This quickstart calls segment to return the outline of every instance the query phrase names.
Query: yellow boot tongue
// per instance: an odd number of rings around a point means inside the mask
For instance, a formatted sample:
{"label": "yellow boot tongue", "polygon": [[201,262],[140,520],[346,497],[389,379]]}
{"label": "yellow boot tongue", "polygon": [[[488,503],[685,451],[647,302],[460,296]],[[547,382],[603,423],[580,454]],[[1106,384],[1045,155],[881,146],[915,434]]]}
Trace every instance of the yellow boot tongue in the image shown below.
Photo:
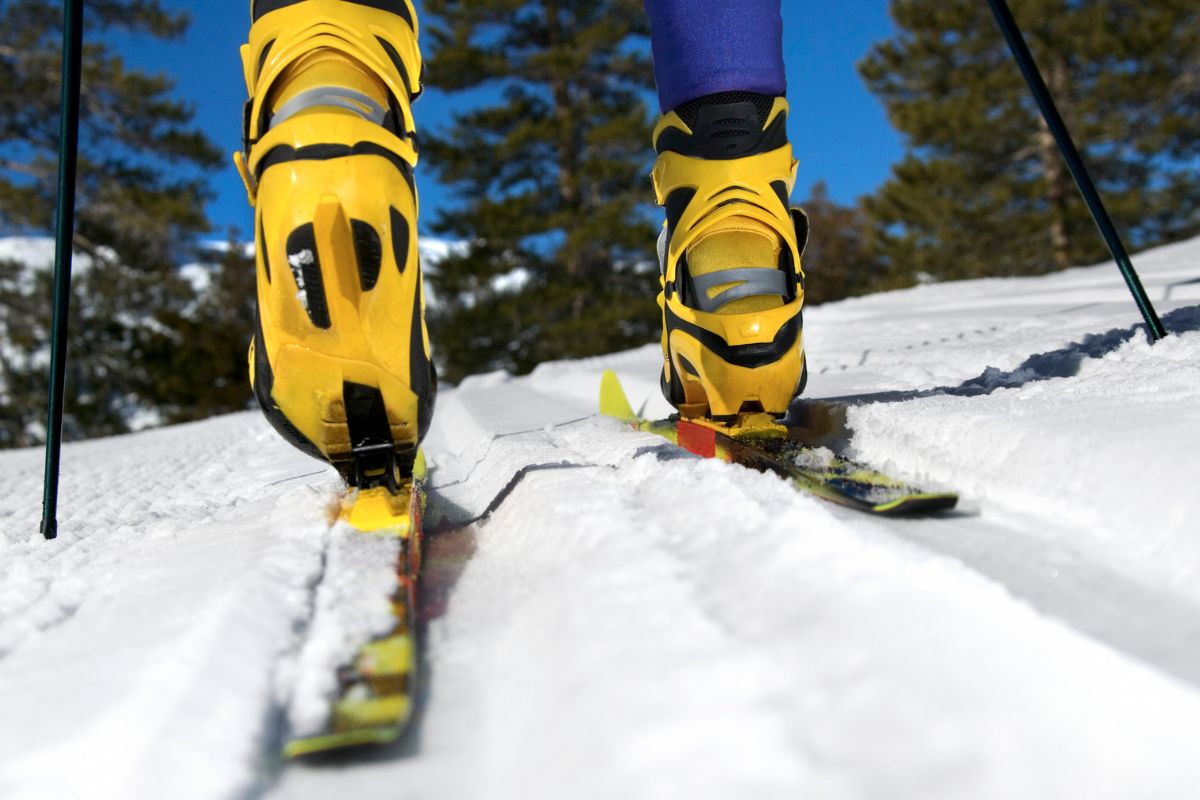
{"label": "yellow boot tongue", "polygon": [[327,49],[318,49],[299,59],[284,72],[278,88],[270,102],[271,112],[276,112],[290,101],[305,93],[325,87],[339,87],[357,92],[380,106],[386,106],[388,102],[387,92],[382,82],[353,60],[338,52]]}
{"label": "yellow boot tongue", "polygon": [[[698,276],[723,270],[751,267],[776,269],[782,245],[780,237],[768,225],[747,217],[732,217],[715,225],[699,237],[687,250],[688,269],[692,275]],[[760,295],[733,300],[722,306],[717,313],[742,313],[767,310],[783,305],[784,299],[778,295]],[[729,284],[709,288],[710,297],[717,295]]]}

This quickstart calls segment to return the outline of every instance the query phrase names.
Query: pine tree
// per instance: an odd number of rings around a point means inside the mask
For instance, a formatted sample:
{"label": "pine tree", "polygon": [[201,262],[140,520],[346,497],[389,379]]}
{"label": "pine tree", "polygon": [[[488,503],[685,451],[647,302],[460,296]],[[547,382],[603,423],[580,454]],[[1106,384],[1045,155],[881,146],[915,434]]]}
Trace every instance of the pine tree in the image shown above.
{"label": "pine tree", "polygon": [[486,86],[502,91],[500,102],[457,115],[449,131],[422,134],[423,156],[462,200],[435,220],[433,230],[468,242],[467,249],[440,262],[429,276],[439,301],[430,318],[439,365],[450,380],[484,369],[527,370],[546,359],[603,353],[651,340],[656,333],[654,231],[649,210],[650,118],[641,94],[654,84],[646,49],[636,45],[649,32],[640,0],[426,0],[429,84],[450,93]]}
{"label": "pine tree", "polygon": [[818,181],[810,191],[808,199],[801,203],[810,220],[810,236],[803,258],[805,273],[805,303],[810,306],[890,288],[878,257],[871,251],[869,224],[861,208],[842,205],[830,199],[825,181]]}
{"label": "pine tree", "polygon": [[253,403],[249,382],[247,345],[254,325],[256,307],[255,258],[236,239],[232,230],[221,252],[202,251],[199,255],[203,262],[191,265],[190,273],[197,282],[198,299],[187,307],[173,311],[163,320],[175,335],[157,341],[160,351],[151,357],[167,367],[156,372],[152,391],[163,422],[172,423],[201,419],[217,414],[245,409]]}
{"label": "pine tree", "polygon": [[[892,0],[891,11],[899,32],[894,38],[876,45],[859,67],[871,90],[885,102],[891,121],[906,137],[907,152],[888,182],[867,201],[879,251],[891,272],[909,280],[920,271],[942,278],[1035,273],[1101,259],[1106,252],[986,4],[980,0]],[[1200,147],[1200,7],[1192,0],[1013,0],[1011,5],[1049,87],[1122,233],[1136,249],[1200,231],[1200,175],[1194,170]]]}
{"label": "pine tree", "polygon": [[[220,164],[220,155],[200,131],[191,126],[192,109],[172,96],[173,83],[165,76],[129,68],[107,40],[115,32],[170,39],[185,33],[187,15],[165,11],[158,0],[88,0],[85,16],[79,169],[75,249],[91,266],[78,271],[73,288],[71,349],[64,434],[69,437],[118,433],[158,416],[156,388],[174,366],[168,354],[181,337],[169,324],[195,299],[195,292],[177,271],[176,263],[188,239],[208,228],[202,204],[209,195],[208,171]],[[0,223],[7,232],[51,232],[56,196],[61,30],[61,4],[50,0],[16,0],[0,4]],[[27,444],[44,412],[45,337],[26,341],[26,356],[8,364],[6,383],[28,390],[10,394],[4,410],[6,429],[26,432],[13,438]],[[26,297],[7,311],[8,329],[43,331],[48,327],[49,291],[32,308]]]}
{"label": "pine tree", "polygon": [[0,448],[28,446],[43,440],[44,412],[46,404],[45,376],[48,356],[49,322],[44,311],[51,289],[49,263],[39,270],[18,260],[0,259]]}

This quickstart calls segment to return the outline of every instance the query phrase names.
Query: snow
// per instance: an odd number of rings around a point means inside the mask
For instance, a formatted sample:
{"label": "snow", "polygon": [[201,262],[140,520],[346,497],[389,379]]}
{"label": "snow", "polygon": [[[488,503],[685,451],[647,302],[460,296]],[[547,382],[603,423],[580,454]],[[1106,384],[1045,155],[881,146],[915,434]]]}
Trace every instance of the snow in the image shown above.
{"label": "snow", "polygon": [[14,261],[19,263],[28,265],[34,269],[48,271],[52,270],[55,254],[55,242],[53,238],[34,236],[11,236],[9,237],[0,237],[0,260]]}
{"label": "snow", "polygon": [[418,240],[419,253],[423,267],[434,265],[451,255],[461,255],[467,252],[467,243],[462,241],[450,240],[425,235],[421,235]]}
{"label": "snow", "polygon": [[253,412],[65,448],[60,539],[50,544],[37,537],[40,452],[0,452],[0,652],[0,797],[322,798],[327,797],[504,798],[1170,798],[1191,796],[1200,777],[1200,561],[1195,484],[1200,435],[1200,238],[1134,258],[1173,336],[1151,347],[1111,263],[1042,277],[926,285],[806,310],[810,410],[835,397],[849,406],[836,436],[859,458],[910,480],[952,485],[963,494],[963,511],[928,519],[872,519],[799,494],[773,477],[694,458],[594,413],[600,371],[617,370],[635,407],[660,416],[657,345],[592,359],[544,364],[528,376],[480,375],[442,392],[426,449],[432,466],[424,580],[426,678],[412,737],[372,755],[285,765],[276,756],[285,731],[315,724],[335,665],[363,632],[386,624],[372,600],[391,586],[382,544],[328,524],[339,481],[332,472],[291,449]]}
{"label": "snow", "polygon": [[179,274],[189,285],[195,294],[201,295],[208,291],[212,285],[215,269],[214,265],[198,262],[190,262],[179,266]]}
{"label": "snow", "polygon": [[319,582],[315,584],[315,602],[303,647],[294,664],[285,665],[294,675],[292,694],[284,700],[288,708],[287,729],[297,735],[318,735],[327,719],[330,698],[337,692],[336,669],[351,662],[360,643],[389,632],[394,622],[389,600],[397,590],[398,580],[394,567],[400,552],[399,539],[363,536],[346,523],[339,522],[332,526]]}
{"label": "snow", "polygon": [[[46,236],[0,236],[0,260],[14,261],[27,266],[32,270],[49,272],[53,270],[56,248],[54,238]],[[85,253],[75,252],[72,258],[72,274],[81,274],[91,268],[93,264],[91,256]],[[115,259],[115,252],[105,246],[99,250],[106,257]]]}

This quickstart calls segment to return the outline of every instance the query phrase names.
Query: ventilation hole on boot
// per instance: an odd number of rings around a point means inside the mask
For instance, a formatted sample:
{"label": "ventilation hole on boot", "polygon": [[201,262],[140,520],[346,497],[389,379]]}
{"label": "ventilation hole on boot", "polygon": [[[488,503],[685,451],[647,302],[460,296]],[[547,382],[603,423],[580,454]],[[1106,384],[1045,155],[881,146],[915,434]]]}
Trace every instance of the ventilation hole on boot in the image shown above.
{"label": "ventilation hole on boot", "polygon": [[309,223],[296,228],[288,237],[286,248],[288,262],[296,281],[299,290],[297,296],[314,326],[325,330],[332,326],[324,290],[313,224]]}
{"label": "ventilation hole on boot", "polygon": [[770,185],[780,200],[785,209],[789,207],[789,194],[786,182],[781,180],[779,181],[773,181]]}
{"label": "ventilation hole on boot", "polygon": [[360,278],[361,287],[364,292],[373,289],[378,280],[380,272],[382,259],[382,246],[380,236],[370,224],[362,220],[352,219],[351,224],[355,252]]}
{"label": "ventilation hole on boot", "polygon": [[392,106],[385,114],[381,125],[390,132],[404,139],[405,133],[403,126],[402,116],[396,107]]}
{"label": "ventilation hole on boot", "polygon": [[406,268],[409,251],[410,234],[408,222],[396,208],[392,207],[390,211],[391,235],[393,254],[398,270],[403,274]]}
{"label": "ventilation hole on boot", "polygon": [[683,187],[672,190],[668,195],[664,203],[665,213],[667,221],[667,236],[669,242],[674,233],[676,227],[687,207],[697,192],[696,188]]}
{"label": "ventilation hole on boot", "polygon": [[271,271],[269,259],[269,250],[262,220],[260,218],[259,227],[259,242],[258,246],[261,250],[261,259],[267,283],[271,284]]}
{"label": "ventilation hole on boot", "polygon": [[685,358],[683,356],[679,356],[680,365],[685,372],[696,377],[700,377],[698,370]]}

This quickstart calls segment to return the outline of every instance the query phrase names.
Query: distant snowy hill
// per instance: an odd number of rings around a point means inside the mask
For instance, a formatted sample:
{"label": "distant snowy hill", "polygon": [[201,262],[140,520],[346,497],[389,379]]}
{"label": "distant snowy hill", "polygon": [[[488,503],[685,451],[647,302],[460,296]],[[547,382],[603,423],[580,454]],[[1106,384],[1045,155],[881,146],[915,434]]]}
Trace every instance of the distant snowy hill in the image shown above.
{"label": "distant snowy hill", "polygon": [[[301,656],[329,553],[359,541],[326,518],[339,486],[332,472],[290,448],[253,412],[66,448],[60,540],[38,539],[40,451],[0,452],[0,797],[11,798],[688,798],[1186,798],[1200,783],[1200,492],[1200,238],[1142,254],[1134,259],[1173,336],[1151,348],[1115,267],[1104,264],[1036,278],[945,283],[825,305],[806,312],[805,334],[812,372],[806,398],[845,404],[844,438],[859,459],[911,478],[960,490],[964,509],[933,519],[873,519],[800,495],[773,477],[691,457],[594,413],[600,371],[616,368],[635,402],[654,416],[668,411],[657,390],[658,347],[541,366],[528,376],[479,375],[441,393],[427,450],[432,466],[425,578],[427,692],[413,738],[372,756],[285,766],[276,757],[285,720],[340,656],[331,636],[324,664]],[[387,578],[382,563],[361,580]]]}
{"label": "distant snowy hill", "polygon": [[[450,253],[461,250],[463,243],[433,237],[421,236],[418,241],[418,248],[422,264],[427,268],[433,267]],[[208,261],[196,261],[181,265],[180,269],[197,291],[202,291],[209,285],[216,264]],[[228,242],[209,241],[201,243],[199,250],[217,257],[229,248]],[[245,253],[251,257],[255,251],[255,243],[249,242],[242,245]],[[53,241],[47,240],[34,240],[37,244],[48,243],[51,263],[53,259]],[[0,239],[0,259],[5,251],[5,239]]]}
{"label": "distant snowy hill", "polygon": [[[17,262],[35,270],[52,271],[55,257],[55,240],[50,236],[9,236],[0,238],[0,260],[8,260]],[[76,253],[73,260],[73,271],[85,271],[91,267],[91,259],[87,254]]]}
{"label": "distant snowy hill", "polygon": [[[46,236],[9,236],[0,238],[0,260],[11,260],[38,270],[52,271],[55,253],[55,243],[53,238]],[[449,253],[464,247],[461,243],[434,237],[420,237],[418,246],[423,264],[434,265]],[[208,286],[214,264],[204,261],[191,261],[180,266],[181,271],[186,275],[199,292]],[[207,241],[198,245],[201,251],[217,256],[228,248],[228,242],[218,241]],[[90,257],[77,253],[73,263],[73,271],[90,268]],[[248,255],[255,253],[253,242],[242,245]]]}

